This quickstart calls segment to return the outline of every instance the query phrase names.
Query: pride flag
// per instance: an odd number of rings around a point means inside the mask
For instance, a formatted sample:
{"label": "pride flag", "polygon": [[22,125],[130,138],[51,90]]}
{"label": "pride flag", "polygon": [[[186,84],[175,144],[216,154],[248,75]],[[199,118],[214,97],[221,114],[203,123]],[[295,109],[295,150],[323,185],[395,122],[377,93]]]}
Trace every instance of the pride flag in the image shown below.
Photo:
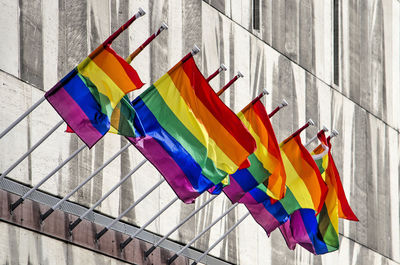
{"label": "pride flag", "polygon": [[[143,84],[135,70],[110,47],[112,39],[116,37],[124,28],[124,26],[95,50],[51,89],[45,95],[46,98],[68,125],[90,148],[110,129],[110,121],[113,111],[124,95],[143,86]],[[126,24],[131,23],[135,17],[132,17]]]}
{"label": "pride flag", "polygon": [[[339,235],[338,231],[339,217],[354,221],[359,221],[350,207],[346,198],[338,172],[330,152],[331,146],[330,141],[327,141],[324,134],[320,133],[318,137],[321,143],[313,152],[316,162],[319,167],[322,176],[328,187],[327,195],[321,211],[316,217],[314,211],[307,209],[300,209],[294,212],[290,217],[290,221],[284,224],[280,229],[290,249],[295,249],[296,242],[314,254],[323,254],[337,250],[339,247]],[[324,153],[324,148],[329,151],[322,157],[316,157]]]}
{"label": "pride flag", "polygon": [[250,132],[257,144],[257,148],[255,152],[248,157],[251,165],[247,168],[241,169],[230,176],[230,184],[223,189],[224,192],[232,202],[237,202],[248,192],[262,183],[267,187],[266,192],[271,198],[279,200],[283,198],[285,193],[286,188],[285,184],[286,180],[286,176],[284,167],[278,143],[269,118],[264,106],[258,99],[256,102],[247,106],[237,115]]}
{"label": "pride flag", "polygon": [[255,142],[251,135],[238,118],[217,96],[198,69],[192,57],[186,60],[182,60],[132,102],[135,109],[142,122],[146,134],[145,138],[128,138],[136,147],[161,173],[181,200],[189,204],[204,191],[221,182],[227,175],[235,172],[239,167],[256,148]]}
{"label": "pride flag", "polygon": [[266,185],[261,184],[243,196],[240,202],[244,203],[253,217],[264,229],[268,235],[275,229],[287,221],[290,215],[298,209],[303,208],[311,208],[314,214],[319,212],[325,199],[327,188],[321,176],[318,168],[307,149],[303,146],[299,134],[288,138],[280,144],[281,153],[286,173],[286,193],[283,199],[276,201],[266,194]]}

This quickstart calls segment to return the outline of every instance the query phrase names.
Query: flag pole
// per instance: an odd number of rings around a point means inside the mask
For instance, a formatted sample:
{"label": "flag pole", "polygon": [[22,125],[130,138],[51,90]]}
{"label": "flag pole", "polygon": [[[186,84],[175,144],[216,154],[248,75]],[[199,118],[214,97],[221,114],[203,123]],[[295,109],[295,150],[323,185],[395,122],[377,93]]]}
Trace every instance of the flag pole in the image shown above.
{"label": "flag pole", "polygon": [[144,10],[141,8],[139,8],[138,12],[132,17],[124,24],[117,30],[111,35],[103,42],[103,47],[107,47],[106,46],[111,44],[122,32],[126,29],[138,18],[145,15],[146,14]]}
{"label": "flag pole", "polygon": [[219,96],[227,90],[238,78],[243,77],[245,76],[239,71],[238,71],[237,75],[232,79],[221,89],[216,93],[217,95],[218,96]]}
{"label": "flag pole", "polygon": [[13,164],[0,175],[0,180],[1,180],[8,174],[17,166],[30,154],[42,143],[59,127],[64,123],[64,120],[61,120],[51,129],[33,146]]}
{"label": "flag pole", "polygon": [[269,117],[270,118],[274,116],[277,112],[288,105],[288,103],[284,98],[281,103],[268,115]]}
{"label": "flag pole", "polygon": [[197,54],[200,50],[197,45],[194,45],[194,46],[191,51],[192,52],[189,52],[186,56],[182,58],[181,62],[183,63],[185,62],[192,57]]}
{"label": "flag pole", "polygon": [[44,96],[41,98],[27,110],[22,114],[10,125],[0,133],[0,139],[3,137],[10,131],[20,122],[35,109],[42,103],[45,101],[45,97]]}
{"label": "flag pole", "polygon": [[269,92],[265,89],[263,89],[261,93],[249,103],[241,110],[243,111],[245,110],[254,104],[259,100],[265,95],[269,95]]}
{"label": "flag pole", "polygon": [[251,214],[248,212],[240,218],[236,224],[234,225],[218,239],[202,254],[197,258],[196,259],[191,265],[195,265],[199,262],[217,245],[230,233],[242,222]]}
{"label": "flag pole", "polygon": [[288,138],[287,138],[286,142],[291,139],[298,135],[299,134],[304,130],[310,126],[310,125],[313,126],[315,125],[314,121],[311,119],[309,119],[306,123],[305,125],[304,125],[296,131]]}
{"label": "flag pole", "polygon": [[208,82],[209,82],[220,73],[220,72],[225,71],[227,70],[226,66],[223,64],[221,64],[219,68],[205,80]]}
{"label": "flag pole", "polygon": [[148,161],[144,159],[134,168],[122,179],[116,184],[104,195],[89,209],[75,220],[69,227],[69,232],[72,233],[72,232],[81,221],[99,205],[113,192],[121,185],[134,173],[144,164]]}
{"label": "flag pole", "polygon": [[164,241],[174,232],[185,223],[192,217],[207,205],[217,197],[218,196],[212,196],[198,208],[193,211],[186,217],[177,225],[172,229],[157,242],[148,250],[144,253],[144,256],[147,257]]}
{"label": "flag pole", "polygon": [[139,229],[122,243],[120,245],[120,251],[122,251],[136,236],[140,233],[157,218],[165,211],[174,203],[179,199],[177,196],[173,199],[156,214],[151,218]]}
{"label": "flag pole", "polygon": [[151,42],[164,30],[168,29],[168,25],[164,22],[163,22],[159,29],[154,33],[140,46],[132,53],[126,59],[127,63],[129,63],[130,64],[135,57]]}
{"label": "flag pole", "polygon": [[304,145],[306,147],[310,145],[313,141],[317,139],[319,134],[325,132],[329,131],[327,130],[329,129],[325,126],[323,126],[323,128],[313,137]]}
{"label": "flag pole", "polygon": [[168,259],[167,263],[168,265],[172,264],[175,259],[177,259],[180,254],[181,254],[188,248],[198,239],[204,234],[213,226],[218,222],[231,211],[240,203],[237,202],[234,204],[226,211],[208,226],[201,232],[189,242],[181,249],[177,252],[170,258]]}
{"label": "flag pole", "polygon": [[23,203],[26,198],[27,198],[44,183],[58,171],[66,164],[83,150],[86,146],[84,143],[83,145],[72,154],[52,171],[46,176],[38,183],[22,196],[16,201],[10,205],[10,211],[11,213],[22,203]]}
{"label": "flag pole", "polygon": [[98,168],[89,176],[74,189],[58,202],[47,211],[45,213],[40,215],[41,222],[42,222],[48,217],[59,207],[67,200],[78,190],[82,187],[88,182],[103,169],[115,159],[132,144],[128,143],[116,153],[101,166]]}
{"label": "flag pole", "polygon": [[331,139],[339,135],[339,132],[336,130],[334,129],[330,132],[332,133],[328,136],[327,140],[329,143]]}
{"label": "flag pole", "polygon": [[95,241],[98,241],[111,227],[123,217],[136,206],[152,192],[158,187],[166,180],[164,179],[162,179],[153,186],[144,194],[139,198],[129,207],[116,218],[106,227],[98,233],[95,236]]}

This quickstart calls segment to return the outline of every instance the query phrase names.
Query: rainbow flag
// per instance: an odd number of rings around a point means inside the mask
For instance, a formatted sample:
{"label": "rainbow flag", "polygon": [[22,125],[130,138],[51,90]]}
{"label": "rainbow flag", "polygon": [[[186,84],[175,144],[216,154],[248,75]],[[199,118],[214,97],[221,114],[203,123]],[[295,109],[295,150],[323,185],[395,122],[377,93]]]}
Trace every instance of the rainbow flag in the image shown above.
{"label": "rainbow flag", "polygon": [[255,220],[264,228],[268,235],[279,226],[287,221],[292,213],[301,208],[309,208],[318,213],[321,209],[326,195],[327,187],[323,180],[318,168],[307,149],[303,146],[299,134],[288,138],[280,144],[281,153],[286,173],[286,193],[283,199],[276,201],[266,194],[266,185],[261,184],[243,196],[240,202],[245,204]]}
{"label": "rainbow flag", "polygon": [[[327,185],[328,189],[326,198],[320,213],[316,217],[313,210],[307,209],[300,209],[296,211],[290,216],[290,220],[280,227],[280,229],[290,249],[294,249],[297,243],[309,251],[314,254],[323,254],[337,250],[339,247],[339,235],[338,231],[339,217],[355,221],[359,221],[351,209],[345,196],[344,192],[338,172],[330,152],[331,144],[326,139],[324,133],[319,133],[318,137],[321,143],[313,152],[316,162],[319,167],[322,176]],[[321,157],[316,157],[324,153],[324,148],[329,151]]]}
{"label": "rainbow flag", "polygon": [[109,46],[110,44],[104,45],[102,44],[50,90],[45,95],[46,98],[68,125],[90,148],[110,129],[110,121],[113,111],[125,94],[144,86],[135,70]]}
{"label": "rainbow flag", "polygon": [[227,175],[235,172],[239,167],[256,148],[255,142],[251,135],[238,118],[217,96],[198,69],[192,57],[186,60],[182,60],[132,102],[137,114],[140,118],[147,136],[143,138],[128,138],[136,147],[159,171],[163,175],[180,199],[189,204],[204,191],[221,182]]}
{"label": "rainbow flag", "polygon": [[250,132],[257,144],[257,148],[255,152],[248,157],[251,165],[247,168],[241,169],[230,176],[230,184],[223,189],[224,192],[233,203],[238,201],[248,192],[262,183],[267,187],[266,192],[271,198],[279,200],[283,198],[285,193],[286,188],[285,184],[286,180],[286,176],[284,167],[278,143],[269,118],[262,103],[258,100],[253,104],[247,106],[237,115]]}

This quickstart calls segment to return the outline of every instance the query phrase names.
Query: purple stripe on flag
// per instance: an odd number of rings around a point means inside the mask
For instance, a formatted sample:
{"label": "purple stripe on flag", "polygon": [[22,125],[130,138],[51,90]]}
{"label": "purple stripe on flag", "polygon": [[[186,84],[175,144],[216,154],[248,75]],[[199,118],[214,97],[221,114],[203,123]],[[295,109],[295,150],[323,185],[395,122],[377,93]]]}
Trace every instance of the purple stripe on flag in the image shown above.
{"label": "purple stripe on flag", "polygon": [[251,193],[246,193],[243,197],[240,202],[242,202],[247,201],[244,204],[247,208],[257,223],[267,232],[268,236],[270,236],[270,233],[280,226],[280,224],[278,220],[266,209],[262,203],[257,203],[257,201],[249,194]]}
{"label": "purple stripe on flag", "polygon": [[65,87],[60,87],[57,92],[52,94],[47,97],[48,102],[49,102],[64,120],[85,143],[90,147],[91,147],[103,136],[91,123],[88,117],[80,107],[64,88]]}
{"label": "purple stripe on flag", "polygon": [[223,189],[223,190],[226,195],[231,201],[233,203],[235,203],[239,201],[243,196],[245,192],[243,190],[237,181],[232,177],[230,177],[230,184]]}
{"label": "purple stripe on flag", "polygon": [[157,141],[150,136],[147,136],[142,138],[128,138],[129,141],[151,162],[164,177],[180,199],[186,203],[193,203],[195,198],[201,195],[195,190],[194,190],[192,185],[182,170],[174,160]]}
{"label": "purple stripe on flag", "polygon": [[289,220],[280,226],[279,228],[284,238],[289,249],[294,250],[297,242],[293,236],[291,229],[290,220],[289,218]]}
{"label": "purple stripe on flag", "polygon": [[290,222],[290,226],[294,229],[291,229],[293,234],[293,236],[300,245],[312,253],[316,253],[304,223],[300,210],[296,210],[291,216]]}

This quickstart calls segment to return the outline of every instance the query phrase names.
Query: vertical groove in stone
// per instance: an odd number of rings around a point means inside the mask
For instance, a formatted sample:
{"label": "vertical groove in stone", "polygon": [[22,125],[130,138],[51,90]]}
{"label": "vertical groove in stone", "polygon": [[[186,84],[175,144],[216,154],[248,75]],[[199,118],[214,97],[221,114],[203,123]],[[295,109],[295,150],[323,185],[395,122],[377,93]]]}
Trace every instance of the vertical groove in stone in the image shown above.
{"label": "vertical groove in stone", "polygon": [[[195,44],[199,47],[201,47],[202,41],[202,29],[201,27],[202,23],[201,19],[202,15],[202,5],[201,1],[195,0],[186,0],[182,1],[183,23],[182,21],[183,41],[183,45],[182,46],[183,50],[183,54],[189,53]],[[192,229],[195,227],[199,227],[199,232],[203,230],[201,226],[198,226],[198,219],[197,215],[187,222],[178,230],[180,240],[185,241],[191,240],[197,233],[196,229]],[[180,208],[179,219],[182,220],[188,215],[195,209],[195,204],[187,205],[181,204]],[[201,58],[196,58],[197,57],[201,56],[202,52],[195,56],[195,61],[199,68],[199,69],[203,69],[201,62]]]}
{"label": "vertical groove in stone", "polygon": [[299,50],[298,61],[300,65],[308,70],[313,73],[315,73],[315,40],[314,17],[314,2],[311,0],[307,0],[303,1],[300,1],[299,8],[299,30],[298,34],[299,42]]}
{"label": "vertical groove in stone", "polygon": [[20,73],[21,79],[33,84],[40,89],[43,89],[43,57],[42,24],[42,0],[35,0],[27,1],[19,0],[20,16]]}
{"label": "vertical groove in stone", "polygon": [[[87,3],[77,0],[59,0],[59,33],[58,66],[58,78],[61,79],[86,57],[88,54],[87,31]],[[81,168],[91,166],[91,162],[88,164],[84,164],[83,160],[88,161],[92,161],[85,159],[90,151],[86,149],[68,163],[69,174],[69,178],[62,181],[64,186],[67,186],[69,191],[75,188],[80,183],[82,179],[87,177],[87,170],[82,172]],[[78,148],[78,144],[80,141],[75,134],[70,134],[69,153],[71,154]],[[84,176],[80,175],[81,172]],[[82,196],[82,191],[80,195]]]}
{"label": "vertical groove in stone", "polygon": [[[319,117],[320,117],[319,113],[320,107],[319,109],[318,94],[318,90],[316,82],[317,82],[316,78],[312,75],[306,74],[306,90],[305,88],[306,94],[306,107],[305,105],[306,111],[306,120],[310,119],[311,118],[315,123],[315,127],[318,131],[320,127],[321,129],[322,124],[320,124]],[[310,139],[315,136],[315,130],[307,130],[305,131],[306,135],[306,139]]]}

